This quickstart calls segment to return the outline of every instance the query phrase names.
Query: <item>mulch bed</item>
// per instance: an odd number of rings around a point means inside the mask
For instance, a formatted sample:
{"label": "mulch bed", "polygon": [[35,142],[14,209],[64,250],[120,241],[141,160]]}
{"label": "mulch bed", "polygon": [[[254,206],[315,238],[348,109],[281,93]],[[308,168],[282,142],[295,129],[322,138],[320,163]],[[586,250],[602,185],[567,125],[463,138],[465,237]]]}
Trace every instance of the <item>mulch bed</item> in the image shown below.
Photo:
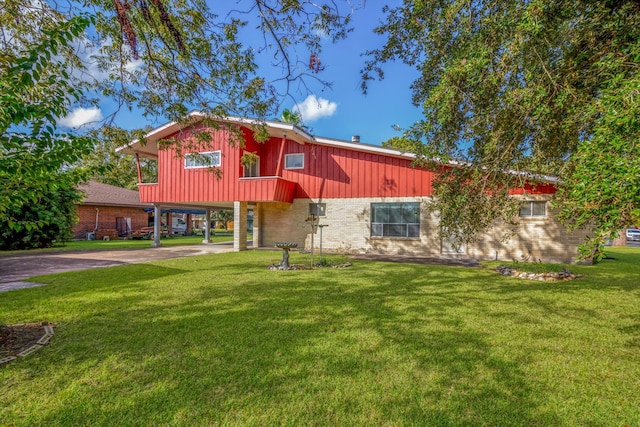
{"label": "mulch bed", "polygon": [[36,344],[45,334],[45,326],[52,325],[47,322],[34,323],[14,325],[0,325],[0,359],[10,356],[15,356],[22,351]]}

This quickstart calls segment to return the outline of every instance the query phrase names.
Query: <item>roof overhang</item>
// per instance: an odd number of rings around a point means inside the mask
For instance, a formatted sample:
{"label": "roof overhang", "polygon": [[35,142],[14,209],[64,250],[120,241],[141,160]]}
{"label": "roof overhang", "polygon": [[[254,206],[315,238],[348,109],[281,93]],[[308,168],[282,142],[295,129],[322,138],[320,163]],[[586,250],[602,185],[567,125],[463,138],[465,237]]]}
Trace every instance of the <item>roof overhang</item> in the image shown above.
{"label": "roof overhang", "polygon": [[[181,122],[173,121],[163,125],[153,130],[146,134],[143,140],[137,139],[124,146],[117,148],[118,152],[150,158],[157,158],[158,154],[158,142],[182,130],[207,117],[207,115],[198,111],[189,112],[187,119]],[[303,144],[310,141],[314,141],[314,137],[293,124],[282,122],[233,117],[215,119],[223,123],[227,123],[250,128],[257,126],[264,126],[269,136],[279,138],[285,137],[287,139]]]}

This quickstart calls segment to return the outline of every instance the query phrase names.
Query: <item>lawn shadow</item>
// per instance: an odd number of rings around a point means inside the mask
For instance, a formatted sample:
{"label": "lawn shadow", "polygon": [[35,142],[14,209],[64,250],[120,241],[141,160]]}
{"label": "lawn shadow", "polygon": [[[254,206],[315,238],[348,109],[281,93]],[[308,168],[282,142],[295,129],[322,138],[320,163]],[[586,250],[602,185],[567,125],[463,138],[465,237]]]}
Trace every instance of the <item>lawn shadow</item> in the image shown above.
{"label": "lawn shadow", "polygon": [[[471,293],[455,289],[460,280],[459,273],[447,275],[447,270],[438,270],[438,289],[420,279],[425,270],[422,266],[397,266],[404,271],[399,283],[385,283],[384,277],[361,270],[340,271],[342,275],[370,276],[371,286],[346,288],[343,281],[334,281],[324,276],[310,277],[309,272],[282,272],[269,283],[243,283],[244,289],[233,298],[217,303],[215,312],[208,311],[203,301],[223,298],[223,292],[203,286],[199,295],[184,306],[190,308],[183,315],[196,316],[202,324],[215,325],[216,334],[208,340],[220,346],[219,353],[227,362],[242,360],[242,370],[235,382],[246,387],[242,398],[253,396],[258,402],[266,398],[276,406],[291,398],[292,390],[313,394],[314,388],[309,383],[328,381],[344,384],[361,377],[371,377],[370,386],[376,394],[377,417],[381,420],[413,424],[433,422],[538,425],[558,422],[555,415],[543,412],[540,392],[520,368],[520,362],[493,355],[489,337],[462,326],[458,317],[447,313]],[[329,390],[329,396],[315,396],[316,405],[308,409],[317,416],[322,412],[321,406],[335,404],[365,411],[361,394],[373,391],[356,388],[352,390]],[[411,296],[424,296],[425,285],[429,289],[428,312],[419,321],[439,324],[435,329],[425,329],[417,321],[420,305],[411,303]],[[366,335],[373,332],[385,344],[359,347],[358,341],[367,339],[351,335],[350,330],[357,330]],[[408,372],[396,372],[392,366],[397,361],[384,354],[390,346],[401,362],[414,367]],[[404,311],[391,308],[387,301],[394,298],[407,299]],[[410,386],[406,393],[387,393],[388,388]],[[399,276],[389,266],[388,277]],[[235,394],[227,398],[232,401],[241,397]]]}
{"label": "lawn shadow", "polygon": [[[527,360],[509,353],[510,347],[467,318],[471,310],[474,319],[488,321],[516,315],[515,308],[495,308],[496,302],[508,307],[513,285],[499,276],[489,286],[484,285],[491,271],[410,264],[354,262],[353,267],[338,270],[282,271],[266,272],[265,260],[246,262],[229,257],[222,266],[203,263],[202,267],[177,268],[177,261],[121,267],[114,271],[92,272],[86,290],[104,292],[104,297],[85,303],[86,317],[79,316],[56,337],[55,345],[38,357],[48,360],[21,368],[26,378],[43,369],[49,378],[48,389],[56,400],[38,421],[45,424],[64,420],[70,424],[131,424],[132,419],[147,424],[193,424],[207,420],[209,424],[418,425],[557,425],[563,422],[545,403],[545,385],[527,371]],[[56,290],[59,297],[72,297],[84,288],[77,283],[71,288]],[[191,272],[183,284],[179,275]]]}
{"label": "lawn shadow", "polygon": [[[0,305],[6,302],[11,303],[12,321],[22,322],[47,321],[56,324],[58,328],[64,329],[66,323],[75,323],[82,322],[86,319],[98,319],[104,323],[115,312],[123,307],[134,306],[144,301],[147,282],[184,274],[185,270],[150,264],[128,264],[121,266],[117,266],[39,276],[29,279],[35,282],[42,283],[47,286],[30,288],[25,292],[0,293]],[[115,323],[120,322],[121,318],[116,318]]]}
{"label": "lawn shadow", "polygon": [[618,330],[626,336],[629,338],[624,342],[625,346],[635,349],[640,349],[640,315],[638,314],[626,316],[632,324],[628,326],[623,327]]}
{"label": "lawn shadow", "polygon": [[[149,280],[164,278],[170,276],[184,274],[187,270],[150,263],[140,263],[96,268],[85,270],[60,273],[31,277],[30,281],[48,284],[53,284],[64,283],[68,285],[70,282],[80,290],[84,290],[82,286],[89,286],[93,289],[105,287],[124,286]],[[82,278],[82,283],[75,283],[76,278]]]}

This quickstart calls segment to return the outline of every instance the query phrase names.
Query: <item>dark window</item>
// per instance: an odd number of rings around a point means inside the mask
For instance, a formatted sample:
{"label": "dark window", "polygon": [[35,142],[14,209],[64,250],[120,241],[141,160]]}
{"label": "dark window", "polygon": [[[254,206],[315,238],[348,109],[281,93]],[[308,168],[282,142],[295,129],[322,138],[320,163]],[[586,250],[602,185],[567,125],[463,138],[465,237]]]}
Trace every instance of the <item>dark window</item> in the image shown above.
{"label": "dark window", "polygon": [[420,237],[420,203],[371,203],[371,237]]}
{"label": "dark window", "polygon": [[326,216],[326,203],[310,203],[309,206],[309,215],[313,214],[317,217],[322,217]]}
{"label": "dark window", "polygon": [[289,154],[285,155],[285,169],[300,169],[304,168],[304,156],[303,152],[298,154]]}

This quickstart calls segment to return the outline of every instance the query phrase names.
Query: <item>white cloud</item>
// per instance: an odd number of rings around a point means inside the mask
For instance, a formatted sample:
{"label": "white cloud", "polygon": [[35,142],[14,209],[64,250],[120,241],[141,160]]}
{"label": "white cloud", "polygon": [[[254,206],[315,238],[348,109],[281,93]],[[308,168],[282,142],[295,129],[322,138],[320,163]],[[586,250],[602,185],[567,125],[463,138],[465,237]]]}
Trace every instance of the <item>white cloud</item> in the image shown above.
{"label": "white cloud", "polygon": [[133,73],[141,69],[142,69],[144,62],[140,59],[136,60],[130,61],[125,64],[125,68],[127,72]]}
{"label": "white cloud", "polygon": [[[108,39],[97,45],[85,37],[74,38],[74,49],[78,57],[84,68],[79,69],[75,68],[71,70],[71,74],[75,77],[90,83],[107,81],[112,73],[118,74],[120,66],[118,62],[108,63],[103,61],[106,54],[105,49],[111,46],[112,42]],[[142,60],[133,60],[124,64],[124,70],[129,73],[134,73],[138,71],[142,68],[143,64]],[[98,65],[102,62],[102,66]]]}
{"label": "white cloud", "polygon": [[99,107],[83,108],[79,107],[72,110],[67,116],[60,119],[59,124],[65,127],[73,128],[77,128],[84,125],[88,127],[95,127],[104,118]]}
{"label": "white cloud", "polygon": [[301,103],[296,104],[292,109],[299,112],[304,123],[310,123],[319,120],[320,118],[332,116],[337,110],[338,104],[322,98],[318,98],[314,95],[310,95]]}

